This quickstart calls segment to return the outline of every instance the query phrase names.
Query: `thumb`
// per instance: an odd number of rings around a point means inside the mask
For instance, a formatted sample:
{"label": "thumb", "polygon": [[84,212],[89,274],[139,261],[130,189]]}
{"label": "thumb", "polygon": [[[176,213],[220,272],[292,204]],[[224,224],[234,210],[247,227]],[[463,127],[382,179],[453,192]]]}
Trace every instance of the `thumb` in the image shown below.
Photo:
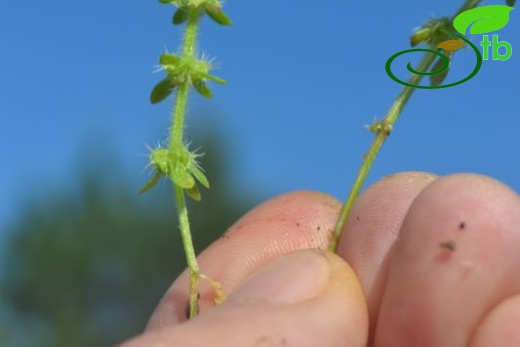
{"label": "thumb", "polygon": [[332,253],[315,250],[295,252],[274,261],[262,269],[227,299],[224,303],[213,309],[204,311],[197,317],[185,323],[154,331],[137,338],[122,346],[126,347],[165,346],[211,346],[218,347],[269,346],[332,347],[336,346],[355,347],[362,347],[366,345],[368,330],[367,310],[361,288],[351,268],[340,258]]}

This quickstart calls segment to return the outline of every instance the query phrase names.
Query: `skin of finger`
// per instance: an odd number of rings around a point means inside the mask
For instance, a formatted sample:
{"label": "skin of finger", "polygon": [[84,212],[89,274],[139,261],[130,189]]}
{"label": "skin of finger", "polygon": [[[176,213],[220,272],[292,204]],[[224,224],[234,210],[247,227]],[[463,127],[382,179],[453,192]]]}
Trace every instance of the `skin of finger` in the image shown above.
{"label": "skin of finger", "polygon": [[[220,283],[227,294],[231,293],[261,268],[273,260],[296,250],[311,249],[326,249],[330,239],[330,232],[333,228],[341,207],[341,203],[329,195],[313,192],[294,192],[279,196],[258,206],[245,215],[232,226],[216,241],[198,256],[200,266],[203,273]],[[186,320],[185,308],[188,298],[189,279],[186,270],[177,279],[168,290],[153,314],[147,327],[147,331],[179,323]],[[213,301],[215,293],[212,287],[205,281],[201,281],[200,290],[200,307],[202,315],[206,309],[214,306]]]}
{"label": "skin of finger", "polygon": [[470,347],[505,347],[520,346],[520,293],[503,301],[494,308],[486,317],[479,326]]}
{"label": "skin of finger", "polygon": [[371,340],[375,329],[382,295],[386,282],[392,250],[392,246],[397,238],[403,221],[408,210],[413,201],[420,192],[439,176],[423,172],[403,172],[384,177],[366,189],[356,202],[347,221],[338,249],[338,253],[354,270],[360,280],[368,305],[370,321]]}
{"label": "skin of finger", "polygon": [[520,292],[520,278],[517,274],[520,262],[520,200],[517,194],[501,183],[485,176],[466,174],[460,174],[440,178],[429,186],[416,198],[406,216],[393,252],[387,283],[383,296],[375,339],[375,347],[417,346],[428,347],[462,347],[467,345],[479,322],[491,309],[503,299]]}
{"label": "skin of finger", "polygon": [[316,296],[300,303],[286,305],[256,298],[250,300],[246,293],[241,292],[240,297],[231,294],[228,301],[184,323],[153,331],[128,342],[120,347],[159,347],[180,346],[189,347],[193,346],[236,347],[252,346],[257,347],[266,346],[333,347],[337,346],[352,347],[365,347],[368,333],[368,318],[362,290],[352,269],[339,257],[329,252],[308,250],[303,252],[317,252],[329,262],[328,280]]}

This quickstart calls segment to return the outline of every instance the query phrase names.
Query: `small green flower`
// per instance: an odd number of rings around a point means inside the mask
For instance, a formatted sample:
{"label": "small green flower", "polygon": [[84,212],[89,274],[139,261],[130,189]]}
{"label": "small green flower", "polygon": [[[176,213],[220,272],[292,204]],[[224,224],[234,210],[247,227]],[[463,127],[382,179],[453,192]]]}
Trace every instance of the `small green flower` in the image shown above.
{"label": "small green flower", "polygon": [[169,53],[163,53],[159,60],[161,67],[168,75],[156,85],[151,92],[150,99],[151,103],[155,104],[167,98],[174,90],[178,86],[188,81],[200,95],[208,98],[212,98],[212,93],[205,81],[211,80],[221,84],[226,84],[226,81],[216,76],[209,74],[211,67],[211,63],[204,59],[189,58],[184,60],[175,54]]}
{"label": "small green flower", "polygon": [[206,14],[215,22],[219,24],[228,26],[232,25],[232,22],[222,9],[221,1],[217,0],[158,0],[162,3],[176,5],[177,9],[173,16],[172,21],[173,25],[179,25],[185,23],[189,17],[190,11],[199,11],[199,15]]}
{"label": "small green flower", "polygon": [[440,43],[454,38],[442,30],[448,30],[452,27],[451,20],[447,17],[443,17],[438,19],[431,19],[426,22],[423,26],[416,30],[414,32],[410,38],[410,43],[412,47],[414,47],[421,43],[431,46],[436,47]]}
{"label": "small green flower", "polygon": [[190,197],[197,201],[201,200],[201,195],[196,183],[197,181],[205,187],[209,189],[209,182],[196,161],[198,155],[189,151],[183,146],[174,150],[159,148],[152,150],[149,156],[150,160],[150,165],[154,167],[155,173],[151,179],[141,188],[140,193],[144,193],[154,187],[162,176],[168,177],[176,186],[183,188]]}

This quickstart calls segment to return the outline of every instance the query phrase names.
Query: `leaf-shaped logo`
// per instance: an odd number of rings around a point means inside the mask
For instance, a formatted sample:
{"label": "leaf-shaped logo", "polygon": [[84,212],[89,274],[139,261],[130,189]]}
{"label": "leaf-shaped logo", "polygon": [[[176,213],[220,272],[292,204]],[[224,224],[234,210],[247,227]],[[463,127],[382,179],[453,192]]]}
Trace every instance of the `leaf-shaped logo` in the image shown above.
{"label": "leaf-shaped logo", "polygon": [[460,33],[464,35],[467,28],[471,26],[470,30],[470,34],[484,34],[498,30],[504,27],[509,22],[509,13],[513,8],[513,7],[502,5],[489,5],[479,7],[463,12],[456,17],[453,22],[454,28]]}

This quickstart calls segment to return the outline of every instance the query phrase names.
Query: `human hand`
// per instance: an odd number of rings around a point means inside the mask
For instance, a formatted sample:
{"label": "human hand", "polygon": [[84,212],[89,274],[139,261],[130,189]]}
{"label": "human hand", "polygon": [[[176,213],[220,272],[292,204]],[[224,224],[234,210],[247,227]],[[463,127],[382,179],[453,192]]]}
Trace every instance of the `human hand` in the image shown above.
{"label": "human hand", "polygon": [[214,293],[210,285],[201,281],[200,314],[192,320],[186,321],[185,309],[188,298],[188,277],[186,271],[173,283],[154,313],[144,334],[125,343],[120,347],[168,347],[179,346],[246,347],[250,346],[391,347],[507,347],[520,346],[520,197],[501,183],[483,176],[463,174],[440,178],[422,173],[401,173],[380,180],[362,194],[351,212],[336,255],[325,251],[341,205],[337,200],[324,194],[305,192],[286,194],[260,205],[240,219],[226,233],[198,257],[204,273],[221,283],[229,298],[222,304],[212,308]]}

